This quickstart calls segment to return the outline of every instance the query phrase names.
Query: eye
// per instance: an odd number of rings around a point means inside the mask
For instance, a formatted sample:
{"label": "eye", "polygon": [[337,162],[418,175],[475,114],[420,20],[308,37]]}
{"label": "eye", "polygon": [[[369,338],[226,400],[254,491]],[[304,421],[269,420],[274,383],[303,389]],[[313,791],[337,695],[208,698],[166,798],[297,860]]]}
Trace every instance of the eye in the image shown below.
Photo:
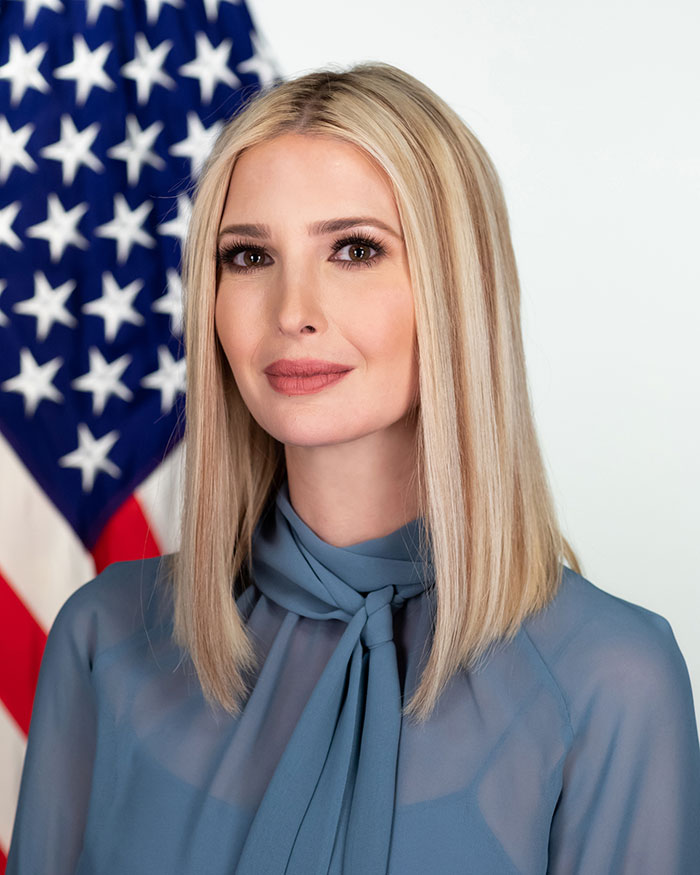
{"label": "eye", "polygon": [[[330,260],[338,262],[343,268],[371,267],[387,253],[381,242],[369,235],[353,235],[338,240],[332,245],[333,256]],[[264,248],[239,240],[234,240],[219,249],[216,255],[217,267],[237,273],[250,273],[274,263]]]}
{"label": "eye", "polygon": [[272,259],[262,248],[238,242],[234,242],[220,248],[217,254],[217,265],[238,272],[249,272],[272,263]]}
{"label": "eye", "polygon": [[336,241],[333,246],[335,256],[332,260],[341,262],[343,267],[368,266],[373,266],[379,258],[385,254],[385,250],[380,242],[368,236],[352,236]]}

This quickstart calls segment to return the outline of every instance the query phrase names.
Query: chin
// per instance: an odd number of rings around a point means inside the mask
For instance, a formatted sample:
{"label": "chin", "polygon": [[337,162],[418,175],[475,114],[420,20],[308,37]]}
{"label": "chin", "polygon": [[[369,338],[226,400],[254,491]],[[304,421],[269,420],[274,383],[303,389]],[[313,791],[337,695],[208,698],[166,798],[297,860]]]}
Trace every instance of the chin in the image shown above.
{"label": "chin", "polygon": [[359,436],[355,433],[346,436],[338,428],[320,430],[297,428],[299,429],[279,429],[277,433],[269,432],[276,439],[287,446],[304,447],[316,447],[342,444],[354,440]]}
{"label": "chin", "polygon": [[317,416],[298,413],[293,416],[281,416],[273,421],[268,417],[264,420],[258,420],[259,424],[274,438],[285,445],[303,447],[330,446],[349,442],[362,438],[376,429],[359,427],[357,422],[342,423],[342,418],[334,415],[332,411],[319,411]]}

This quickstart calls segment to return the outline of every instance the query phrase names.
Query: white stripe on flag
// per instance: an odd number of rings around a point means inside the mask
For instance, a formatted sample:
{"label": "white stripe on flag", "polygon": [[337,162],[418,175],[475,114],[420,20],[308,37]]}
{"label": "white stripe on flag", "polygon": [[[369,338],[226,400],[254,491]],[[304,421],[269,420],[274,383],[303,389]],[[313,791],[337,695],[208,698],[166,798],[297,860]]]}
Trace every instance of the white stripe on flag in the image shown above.
{"label": "white stripe on flag", "polygon": [[44,630],[48,631],[63,603],[78,587],[95,576],[95,566],[92,558],[69,524],[36,482],[4,437],[0,434],[0,465],[3,499],[0,503],[0,553],[3,571],[9,583]]}
{"label": "white stripe on flag", "polygon": [[11,838],[20,786],[21,774],[26,748],[26,743],[24,735],[0,700],[0,775],[2,779],[0,783],[0,848],[7,857]]}
{"label": "white stripe on flag", "polygon": [[163,553],[170,553],[179,549],[181,493],[182,487],[182,467],[184,455],[184,441],[181,442],[168,454],[164,460],[135,490],[135,494],[152,529],[154,535]]}

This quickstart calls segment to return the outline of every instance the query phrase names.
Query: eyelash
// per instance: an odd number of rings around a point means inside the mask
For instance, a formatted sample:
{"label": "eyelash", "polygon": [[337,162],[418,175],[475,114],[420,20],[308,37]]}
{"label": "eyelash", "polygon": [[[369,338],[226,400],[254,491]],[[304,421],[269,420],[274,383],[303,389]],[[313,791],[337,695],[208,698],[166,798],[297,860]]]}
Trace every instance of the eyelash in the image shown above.
{"label": "eyelash", "polygon": [[[366,261],[339,260],[335,261],[346,269],[353,269],[357,267],[373,267],[379,259],[387,253],[383,244],[369,233],[362,235],[352,235],[336,240],[331,247],[334,254],[349,245],[359,245],[374,249],[376,254]],[[239,240],[234,240],[219,249],[216,257],[217,267],[226,269],[236,273],[250,273],[254,272],[268,265],[260,265],[256,267],[243,267],[234,263],[234,258],[242,252],[250,251],[265,254],[264,248]]]}

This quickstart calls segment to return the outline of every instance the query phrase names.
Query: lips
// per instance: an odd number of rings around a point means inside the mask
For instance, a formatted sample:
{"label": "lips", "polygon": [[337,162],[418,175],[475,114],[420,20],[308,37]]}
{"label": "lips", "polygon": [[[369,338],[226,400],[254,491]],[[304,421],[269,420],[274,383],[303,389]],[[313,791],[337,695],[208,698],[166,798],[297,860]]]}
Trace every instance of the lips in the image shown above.
{"label": "lips", "polygon": [[316,359],[280,359],[270,364],[264,369],[265,373],[272,376],[295,377],[307,377],[325,374],[339,374],[352,370],[352,366]]}

